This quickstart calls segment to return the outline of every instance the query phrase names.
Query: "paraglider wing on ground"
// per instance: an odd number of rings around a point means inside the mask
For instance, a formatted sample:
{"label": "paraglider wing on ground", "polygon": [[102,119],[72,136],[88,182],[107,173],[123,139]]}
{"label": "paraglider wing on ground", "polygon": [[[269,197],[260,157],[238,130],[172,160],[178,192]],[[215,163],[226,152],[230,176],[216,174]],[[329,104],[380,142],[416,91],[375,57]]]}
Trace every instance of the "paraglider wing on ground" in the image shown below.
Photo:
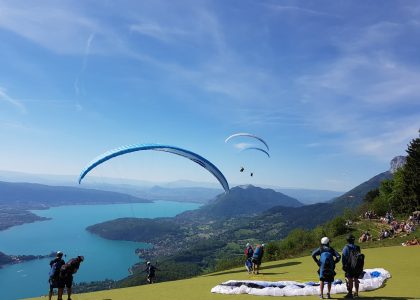
{"label": "paraglider wing on ground", "polygon": [[212,163],[203,157],[195,153],[188,150],[173,146],[168,145],[154,144],[135,144],[121,147],[107,152],[99,156],[92,161],[81,173],[79,179],[79,185],[83,178],[93,169],[106,161],[118,156],[138,151],[150,150],[161,151],[178,155],[189,159],[193,161],[210,172],[219,182],[227,194],[229,191],[229,185],[225,177],[221,171]]}
{"label": "paraglider wing on ground", "polygon": [[[230,280],[216,286],[211,289],[211,293],[230,294],[246,294],[264,296],[295,296],[318,295],[319,291],[319,282],[310,282],[282,281],[272,282],[268,281],[246,280],[236,281],[238,280]],[[384,285],[385,281],[391,277],[391,274],[386,270],[382,268],[375,268],[373,269],[365,269],[363,278],[359,279],[360,283],[359,285],[360,291],[366,291],[378,289]],[[335,280],[332,285],[331,294],[347,293],[347,288],[346,283],[341,280]]]}

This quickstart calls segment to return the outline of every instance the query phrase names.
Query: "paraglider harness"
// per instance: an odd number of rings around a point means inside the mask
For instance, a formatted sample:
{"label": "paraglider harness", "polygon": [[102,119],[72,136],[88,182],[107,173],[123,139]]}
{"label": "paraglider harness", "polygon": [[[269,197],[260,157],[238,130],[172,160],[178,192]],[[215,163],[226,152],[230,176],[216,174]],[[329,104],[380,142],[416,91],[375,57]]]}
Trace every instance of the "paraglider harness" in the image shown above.
{"label": "paraglider harness", "polygon": [[[328,246],[322,245],[319,249],[313,252],[312,256],[315,261],[319,267],[318,271],[317,271],[320,276],[320,279],[328,282],[333,279],[336,274],[335,269],[335,265],[339,260],[339,258],[334,258],[336,251],[332,248]],[[317,260],[315,256],[315,255],[319,255],[321,259]]]}
{"label": "paraglider harness", "polygon": [[343,260],[343,269],[346,273],[346,277],[355,278],[357,278],[361,276],[363,272],[365,255],[361,253],[360,248],[360,247],[353,244],[347,244],[346,247],[348,252],[347,253],[346,259],[345,263]]}
{"label": "paraglider harness", "polygon": [[334,277],[336,273],[334,269],[335,269],[335,264],[333,256],[330,251],[326,251],[326,250],[322,251],[321,249],[320,262],[320,267],[318,271],[320,278],[326,279],[324,280],[327,281],[330,279],[334,278]]}
{"label": "paraglider harness", "polygon": [[255,265],[260,265],[261,263],[264,251],[264,250],[262,246],[257,246],[253,254],[252,259],[252,263],[257,264]]}
{"label": "paraglider harness", "polygon": [[72,286],[73,282],[73,274],[77,272],[80,267],[81,262],[83,262],[84,258],[83,256],[78,256],[77,258],[73,258],[63,265],[61,267],[59,275],[59,283],[62,287],[67,286],[65,287],[69,288]]}
{"label": "paraglider harness", "polygon": [[55,259],[50,262],[51,270],[50,268],[49,275],[49,281],[48,279],[51,288],[53,288],[57,287],[59,278],[60,272],[61,267],[65,264],[64,260],[60,257],[56,257]]}
{"label": "paraglider harness", "polygon": [[254,251],[252,247],[253,246],[249,246],[245,249],[244,253],[247,259],[251,259],[254,253]]}

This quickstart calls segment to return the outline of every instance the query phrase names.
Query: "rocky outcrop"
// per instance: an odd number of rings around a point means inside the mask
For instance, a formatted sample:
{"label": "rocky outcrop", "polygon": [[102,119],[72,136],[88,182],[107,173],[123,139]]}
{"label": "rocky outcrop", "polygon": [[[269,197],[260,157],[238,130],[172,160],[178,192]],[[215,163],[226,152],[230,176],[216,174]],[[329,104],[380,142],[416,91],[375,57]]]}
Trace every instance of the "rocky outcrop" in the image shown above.
{"label": "rocky outcrop", "polygon": [[399,169],[405,165],[406,161],[406,156],[397,156],[393,158],[390,163],[390,169],[389,171],[393,174]]}

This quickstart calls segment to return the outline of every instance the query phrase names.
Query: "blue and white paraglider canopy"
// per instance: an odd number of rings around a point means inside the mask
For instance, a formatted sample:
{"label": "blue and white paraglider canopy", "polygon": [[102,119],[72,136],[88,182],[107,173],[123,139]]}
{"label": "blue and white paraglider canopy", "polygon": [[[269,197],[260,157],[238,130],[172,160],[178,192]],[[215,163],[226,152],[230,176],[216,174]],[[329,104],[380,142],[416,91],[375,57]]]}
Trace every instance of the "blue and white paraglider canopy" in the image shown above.
{"label": "blue and white paraglider canopy", "polygon": [[257,136],[253,134],[247,133],[236,133],[231,135],[225,139],[225,143],[226,143],[231,139],[237,137],[243,136],[244,137],[250,137],[258,140],[264,144],[267,149],[267,151],[269,151],[269,147],[267,143],[262,138]]}
{"label": "blue and white paraglider canopy", "polygon": [[212,163],[203,157],[191,151],[187,150],[177,147],[168,145],[156,144],[135,144],[121,147],[107,152],[101,155],[96,158],[90,163],[85,168],[81,173],[78,180],[80,185],[83,178],[93,169],[106,161],[118,156],[134,152],[148,150],[162,151],[178,155],[189,159],[198,164],[204,168],[212,174],[219,182],[227,194],[229,191],[229,185],[225,177],[221,171]]}
{"label": "blue and white paraglider canopy", "polygon": [[257,147],[246,147],[242,149],[241,152],[243,151],[250,150],[255,150],[265,153],[270,159],[270,154],[268,152],[261,148]]}

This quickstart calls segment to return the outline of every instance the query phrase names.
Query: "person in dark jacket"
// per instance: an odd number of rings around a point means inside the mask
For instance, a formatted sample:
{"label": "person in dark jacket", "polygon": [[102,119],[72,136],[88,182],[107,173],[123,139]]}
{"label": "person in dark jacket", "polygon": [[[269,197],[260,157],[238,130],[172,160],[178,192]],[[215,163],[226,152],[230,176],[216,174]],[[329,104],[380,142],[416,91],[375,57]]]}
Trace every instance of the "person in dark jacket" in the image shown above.
{"label": "person in dark jacket", "polygon": [[[328,237],[324,237],[321,239],[321,243],[320,247],[312,252],[312,257],[316,264],[320,267],[318,271],[320,280],[320,298],[323,299],[324,282],[327,282],[328,286],[327,298],[331,299],[330,293],[331,289],[331,285],[334,280],[335,273],[334,268],[335,270],[335,265],[339,262],[341,257],[340,254],[329,245],[330,242]],[[321,257],[318,260],[317,256]]]}
{"label": "person in dark jacket", "polygon": [[61,251],[57,251],[56,256],[53,260],[51,260],[49,264],[51,269],[50,271],[49,278],[50,289],[49,290],[49,300],[51,300],[53,295],[53,292],[54,288],[58,288],[59,280],[59,275],[61,266],[65,264],[65,261],[61,258],[63,257],[63,253]]}
{"label": "person in dark jacket", "polygon": [[[358,279],[361,275],[363,271],[363,265],[361,269],[362,270],[352,269],[350,260],[351,252],[356,253],[356,255],[361,253],[360,247],[354,244],[355,238],[351,233],[347,238],[348,244],[343,248],[342,255],[342,262],[343,270],[345,274],[347,284],[348,294],[344,297],[351,299],[354,297],[358,297],[359,285],[359,281]],[[355,288],[354,296],[352,293],[353,288],[353,284]],[[363,260],[364,262],[364,257]]]}
{"label": "person in dark jacket", "polygon": [[264,254],[264,244],[260,245],[257,245],[255,249],[252,257],[253,269],[253,273],[255,274],[259,274],[259,270],[262,260],[262,258]]}
{"label": "person in dark jacket", "polygon": [[60,270],[58,290],[58,300],[62,300],[62,296],[65,288],[67,289],[68,299],[69,300],[71,300],[72,289],[73,279],[73,274],[77,273],[78,269],[80,268],[80,264],[84,261],[84,257],[82,256],[78,256],[75,258],[70,259],[67,263],[62,266]]}
{"label": "person in dark jacket", "polygon": [[148,261],[146,264],[147,266],[145,270],[143,271],[147,273],[147,281],[150,285],[151,284],[155,282],[156,273],[156,270],[160,270],[158,268],[154,266]]}

